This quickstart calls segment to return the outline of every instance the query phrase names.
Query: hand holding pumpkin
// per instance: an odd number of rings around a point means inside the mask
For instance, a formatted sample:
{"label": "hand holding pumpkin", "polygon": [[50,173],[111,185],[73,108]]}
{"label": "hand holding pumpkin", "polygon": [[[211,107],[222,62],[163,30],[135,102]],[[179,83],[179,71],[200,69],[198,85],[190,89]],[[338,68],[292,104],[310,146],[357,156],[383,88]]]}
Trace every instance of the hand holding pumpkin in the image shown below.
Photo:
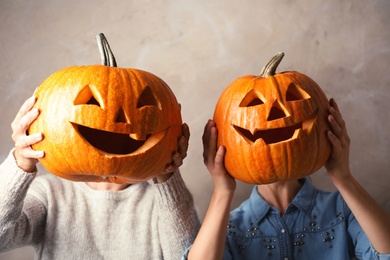
{"label": "hand holding pumpkin", "polygon": [[333,182],[341,180],[351,176],[349,165],[349,155],[350,139],[347,132],[346,125],[343,119],[338,106],[334,99],[331,99],[328,120],[330,128],[331,129],[328,133],[328,138],[332,146],[331,153],[328,160],[325,165],[327,171]]}
{"label": "hand holding pumpkin", "polygon": [[173,172],[179,168],[183,163],[183,161],[187,155],[187,152],[189,143],[190,133],[188,125],[185,122],[182,126],[182,136],[179,138],[178,143],[178,149],[172,156],[172,160],[168,165],[166,169],[162,173],[155,177],[155,181],[159,183],[164,182],[169,179]]}
{"label": "hand holding pumpkin", "polygon": [[236,187],[236,183],[234,178],[230,175],[226,169],[224,164],[225,148],[224,146],[219,146],[217,150],[217,138],[218,134],[215,122],[210,120],[205,124],[204,132],[202,137],[204,153],[203,151],[204,162],[206,166],[212,177],[215,187],[216,191],[230,192],[234,192]]}
{"label": "hand holding pumpkin", "polygon": [[31,147],[31,145],[35,144],[44,139],[42,133],[36,133],[32,135],[27,135],[26,132],[32,122],[37,118],[39,114],[39,110],[36,108],[32,109],[37,97],[33,96],[28,98],[21,107],[11,125],[13,131],[12,138],[15,143],[15,150],[14,155],[18,166],[23,170],[27,172],[31,172],[34,170],[39,158],[41,158],[45,155],[43,151],[34,151]]}

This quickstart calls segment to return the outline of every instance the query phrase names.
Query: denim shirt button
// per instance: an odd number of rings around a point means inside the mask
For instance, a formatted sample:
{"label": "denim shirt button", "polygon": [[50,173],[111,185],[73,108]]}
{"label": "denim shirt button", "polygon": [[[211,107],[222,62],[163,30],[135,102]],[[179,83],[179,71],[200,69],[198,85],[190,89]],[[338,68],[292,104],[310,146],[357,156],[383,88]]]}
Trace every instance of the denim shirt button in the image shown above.
{"label": "denim shirt button", "polygon": [[[285,229],[281,229],[281,233],[285,233]],[[285,257],[285,259],[286,259],[286,258]]]}
{"label": "denim shirt button", "polygon": [[284,257],[284,260],[289,260],[289,258],[288,257]]}

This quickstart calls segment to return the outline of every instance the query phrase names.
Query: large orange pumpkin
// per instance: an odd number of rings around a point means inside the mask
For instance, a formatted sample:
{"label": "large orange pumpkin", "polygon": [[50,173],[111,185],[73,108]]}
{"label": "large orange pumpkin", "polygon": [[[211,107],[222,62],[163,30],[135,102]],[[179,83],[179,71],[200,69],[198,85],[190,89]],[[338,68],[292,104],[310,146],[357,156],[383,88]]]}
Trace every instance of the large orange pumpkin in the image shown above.
{"label": "large orange pumpkin", "polygon": [[107,41],[103,34],[97,36],[103,65],[74,66],[63,69],[52,74],[36,90],[37,101],[35,106],[39,108],[40,114],[38,118],[29,128],[29,133],[43,132],[44,140],[34,145],[33,149],[45,151],[45,157],[40,160],[41,164],[50,172],[63,178],[75,181],[102,181],[120,183],[134,183],[147,180],[162,172],[171,160],[172,153],[177,150],[178,139],[181,135],[181,118],[180,107],[173,93],[169,87],[163,80],[149,72],[130,68],[118,68]]}
{"label": "large orange pumpkin", "polygon": [[277,53],[263,69],[259,76],[250,75],[241,77],[233,81],[222,93],[216,105],[214,118],[218,131],[218,144],[226,147],[225,166],[229,173],[235,178],[244,182],[254,184],[263,184],[292,179],[296,179],[311,174],[323,166],[330,154],[330,145],[326,136],[328,125],[326,120],[329,106],[328,100],[321,88],[311,79],[307,76],[295,71],[276,73],[276,69],[285,53]]}

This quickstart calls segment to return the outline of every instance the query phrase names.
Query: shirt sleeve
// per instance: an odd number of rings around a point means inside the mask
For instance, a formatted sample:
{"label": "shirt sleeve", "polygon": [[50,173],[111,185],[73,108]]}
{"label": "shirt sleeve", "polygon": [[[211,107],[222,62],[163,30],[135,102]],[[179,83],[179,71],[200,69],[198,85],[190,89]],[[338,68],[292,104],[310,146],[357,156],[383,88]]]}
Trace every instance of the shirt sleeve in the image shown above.
{"label": "shirt sleeve", "polygon": [[352,240],[354,247],[355,255],[357,259],[362,260],[368,259],[383,260],[390,260],[390,254],[381,254],[376,251],[372,246],[368,238],[362,229],[355,217],[346,204],[344,204],[349,214],[348,217],[348,232]]}
{"label": "shirt sleeve", "polygon": [[158,225],[160,237],[160,241],[162,248],[164,259],[171,259],[175,260],[180,259],[185,251],[193,242],[197,234],[200,227],[200,222],[194,206],[194,203],[192,195],[186,186],[178,170],[177,169],[167,182],[152,185],[155,187],[155,195],[159,210],[159,221]]}
{"label": "shirt sleeve", "polygon": [[41,228],[45,214],[45,207],[32,197],[27,197],[27,192],[30,185],[36,175],[36,172],[30,173],[25,172],[17,166],[13,154],[14,150],[12,150],[4,162],[0,166],[0,225],[0,252],[2,252],[26,245],[32,245],[41,239],[43,227]]}

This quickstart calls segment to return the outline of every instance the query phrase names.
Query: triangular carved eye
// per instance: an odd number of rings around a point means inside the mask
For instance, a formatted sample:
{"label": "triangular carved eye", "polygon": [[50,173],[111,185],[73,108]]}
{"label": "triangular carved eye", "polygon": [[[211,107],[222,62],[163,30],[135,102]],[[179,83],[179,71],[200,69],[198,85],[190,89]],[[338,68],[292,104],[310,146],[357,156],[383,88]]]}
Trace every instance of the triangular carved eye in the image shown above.
{"label": "triangular carved eye", "polygon": [[287,90],[286,97],[286,101],[294,101],[306,99],[310,98],[310,96],[301,88],[293,83],[290,83]]}
{"label": "triangular carved eye", "polygon": [[140,108],[146,106],[156,106],[160,108],[161,106],[160,102],[157,99],[150,88],[150,87],[147,86],[143,91],[137,103],[137,108]]}
{"label": "triangular carved eye", "polygon": [[91,105],[96,105],[100,107],[102,107],[100,103],[94,95],[89,85],[87,85],[80,91],[74,102],[75,105],[82,105],[86,104]]}
{"label": "triangular carved eye", "polygon": [[241,102],[239,106],[242,107],[249,107],[259,105],[263,105],[266,100],[261,93],[251,90],[251,91],[247,93],[243,100]]}

